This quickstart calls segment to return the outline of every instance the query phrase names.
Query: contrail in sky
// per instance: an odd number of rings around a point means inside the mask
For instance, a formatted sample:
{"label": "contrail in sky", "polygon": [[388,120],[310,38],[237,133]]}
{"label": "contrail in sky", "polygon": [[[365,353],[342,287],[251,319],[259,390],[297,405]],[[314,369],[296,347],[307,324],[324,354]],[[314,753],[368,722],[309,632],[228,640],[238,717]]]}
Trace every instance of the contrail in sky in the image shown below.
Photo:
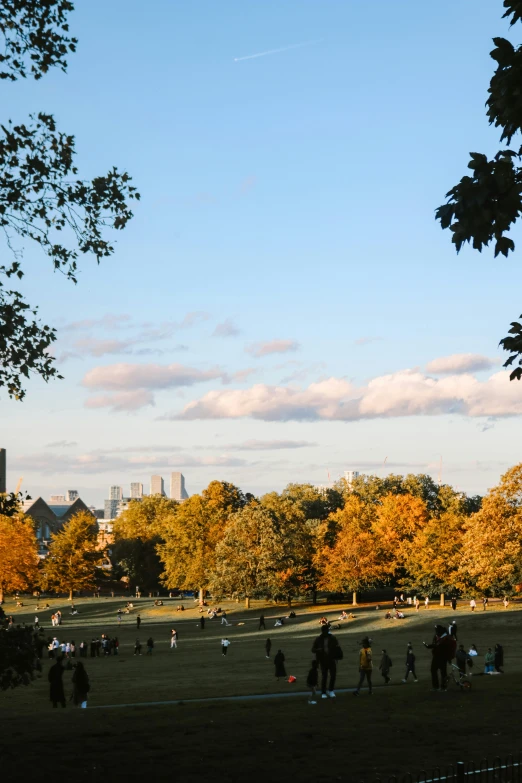
{"label": "contrail in sky", "polygon": [[270,50],[265,51],[251,55],[235,58],[234,57],[234,62],[236,62],[253,59],[270,55],[276,53],[284,52],[290,50],[312,45],[320,42],[324,39],[319,39],[317,40],[309,41],[287,46],[281,48]]}

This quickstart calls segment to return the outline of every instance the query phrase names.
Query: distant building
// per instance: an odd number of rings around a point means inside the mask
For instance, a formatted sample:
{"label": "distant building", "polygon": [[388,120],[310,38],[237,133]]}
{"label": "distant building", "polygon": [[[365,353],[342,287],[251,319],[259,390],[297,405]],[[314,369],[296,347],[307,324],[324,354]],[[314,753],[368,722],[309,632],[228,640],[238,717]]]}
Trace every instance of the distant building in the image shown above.
{"label": "distant building", "polygon": [[23,507],[24,513],[31,518],[37,523],[36,534],[39,547],[39,555],[42,559],[47,555],[51,534],[58,532],[73,515],[79,512],[85,512],[92,514],[90,510],[82,500],[78,498],[72,503],[61,502],[59,503],[47,503],[40,497],[33,500],[28,500],[24,502]]}
{"label": "distant building", "polygon": [[51,495],[49,499],[50,504],[51,503],[58,504],[64,504],[64,505],[68,503],[68,501],[66,501],[65,495]]}
{"label": "distant building", "polygon": [[121,512],[121,500],[115,499],[109,499],[104,501],[104,520],[112,520],[116,518]]}
{"label": "distant building", "polygon": [[189,497],[185,487],[185,478],[181,472],[172,472],[170,479],[170,498],[179,501],[186,499]]}
{"label": "distant building", "polygon": [[121,486],[111,486],[109,490],[109,499],[112,500],[122,500],[123,496],[123,490]]}
{"label": "distant building", "polygon": [[79,492],[76,490],[67,490],[66,493],[66,498],[65,498],[67,502],[74,502],[79,496]]}
{"label": "distant building", "polygon": [[131,489],[130,495],[131,499],[143,499],[143,484],[138,482],[132,482],[130,486],[130,491]]}
{"label": "distant building", "polygon": [[164,485],[164,481],[162,477],[158,475],[151,476],[150,487],[150,495],[158,495],[165,496]]}
{"label": "distant building", "polygon": [[6,456],[6,449],[0,447],[0,493],[6,493],[7,489],[6,480],[6,469],[7,465]]}
{"label": "distant building", "polygon": [[361,474],[357,471],[344,471],[344,477],[346,481],[350,486],[356,478],[357,479],[360,475]]}

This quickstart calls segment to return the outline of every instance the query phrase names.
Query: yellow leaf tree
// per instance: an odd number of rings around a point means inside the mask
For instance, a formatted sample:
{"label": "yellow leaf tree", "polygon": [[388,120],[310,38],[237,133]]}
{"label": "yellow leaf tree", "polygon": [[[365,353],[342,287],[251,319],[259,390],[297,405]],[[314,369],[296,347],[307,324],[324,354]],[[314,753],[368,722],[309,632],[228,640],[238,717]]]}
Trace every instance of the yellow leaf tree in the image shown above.
{"label": "yellow leaf tree", "polygon": [[35,585],[38,580],[38,567],[39,561],[37,543],[32,522],[26,517],[0,515],[0,602],[4,601],[4,593],[27,590]]}
{"label": "yellow leaf tree", "polygon": [[222,540],[226,525],[231,515],[245,506],[246,498],[240,490],[230,483],[213,481],[200,495],[196,494],[180,504],[176,514],[170,518],[164,534],[165,542],[157,545],[157,552],[163,564],[162,582],[169,588],[199,589],[201,599],[208,587],[210,576],[215,568],[215,554],[217,544]]}
{"label": "yellow leaf tree", "polygon": [[461,563],[459,573],[462,587],[468,590],[492,591],[498,594],[511,591],[516,584],[522,582],[522,463],[513,467],[503,475],[498,486],[491,489],[484,499],[480,511],[472,515],[467,523],[463,540]]}
{"label": "yellow leaf tree", "polygon": [[87,512],[80,512],[69,519],[60,531],[52,535],[48,555],[44,562],[42,584],[45,589],[57,592],[68,592],[71,601],[75,591],[88,590],[96,587],[98,577],[97,566],[102,563],[103,555],[97,548],[97,527],[91,514]]}

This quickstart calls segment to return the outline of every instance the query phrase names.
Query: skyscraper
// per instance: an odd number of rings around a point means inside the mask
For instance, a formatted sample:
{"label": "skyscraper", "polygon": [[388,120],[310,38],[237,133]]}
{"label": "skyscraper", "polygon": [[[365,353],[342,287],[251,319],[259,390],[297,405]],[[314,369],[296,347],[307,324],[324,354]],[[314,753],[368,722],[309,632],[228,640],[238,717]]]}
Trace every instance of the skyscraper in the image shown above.
{"label": "skyscraper", "polygon": [[344,475],[346,482],[350,485],[353,483],[354,479],[358,478],[360,474],[358,471],[344,471]]}
{"label": "skyscraper", "polygon": [[151,476],[150,487],[150,495],[160,495],[165,496],[164,485],[164,481],[162,477],[158,475]]}
{"label": "skyscraper", "polygon": [[121,509],[121,501],[117,499],[110,499],[104,501],[104,519],[107,520],[114,519],[118,516]]}
{"label": "skyscraper", "polygon": [[4,448],[0,448],[0,493],[6,493],[6,451]]}
{"label": "skyscraper", "polygon": [[143,498],[143,484],[138,482],[132,482],[130,485],[131,494],[130,495],[131,499],[139,499]]}
{"label": "skyscraper", "polygon": [[188,498],[188,494],[185,487],[185,478],[181,472],[172,472],[170,479],[170,498],[179,501],[183,500]]}
{"label": "skyscraper", "polygon": [[121,486],[111,486],[109,490],[109,499],[112,500],[121,500],[123,497],[123,490]]}
{"label": "skyscraper", "polygon": [[79,494],[77,490],[67,490],[66,493],[66,501],[71,503],[75,501],[79,496]]}

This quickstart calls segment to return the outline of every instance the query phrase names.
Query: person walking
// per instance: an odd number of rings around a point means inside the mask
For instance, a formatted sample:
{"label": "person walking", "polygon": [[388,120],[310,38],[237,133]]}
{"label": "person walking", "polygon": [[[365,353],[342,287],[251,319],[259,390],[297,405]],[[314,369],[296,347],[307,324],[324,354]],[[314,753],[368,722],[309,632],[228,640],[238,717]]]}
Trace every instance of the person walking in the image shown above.
{"label": "person walking", "polygon": [[278,681],[281,677],[286,678],[286,671],[284,663],[285,663],[285,656],[280,648],[274,658],[275,672],[275,676]]}
{"label": "person walking", "polygon": [[455,641],[458,641],[457,632],[457,624],[455,620],[449,625],[448,631],[449,635],[453,637]]}
{"label": "person walking", "polygon": [[494,663],[495,671],[499,673],[504,673],[503,667],[504,663],[504,655],[503,646],[499,644],[495,644],[494,653]]}
{"label": "person walking", "polygon": [[147,645],[147,655],[152,655],[153,650],[154,646],[154,642],[151,636],[149,638],[146,643]]}
{"label": "person walking", "polygon": [[227,619],[227,614],[225,610],[223,610],[222,614],[221,623],[222,625],[229,626],[230,624]]}
{"label": "person walking", "polygon": [[419,612],[420,604],[419,598],[416,595],[414,601],[416,611],[417,613]]}
{"label": "person walking", "polygon": [[385,682],[385,685],[389,684],[390,680],[389,673],[392,666],[392,661],[390,657],[385,649],[383,649],[382,654],[381,661],[379,665],[380,670]]}
{"label": "person walking", "polygon": [[64,670],[62,664],[62,659],[58,658],[53,666],[49,669],[48,676],[48,680],[50,684],[50,699],[53,705],[53,708],[57,708],[59,702],[64,709],[66,705],[63,682],[63,678]]}
{"label": "person walking", "polygon": [[176,630],[177,629],[172,629],[171,632],[170,648],[173,649],[177,649],[178,634]]}
{"label": "person walking", "polygon": [[318,660],[312,660],[310,670],[307,677],[307,684],[310,689],[310,695],[308,701],[309,704],[316,704],[316,694],[318,683]]}
{"label": "person walking", "polygon": [[141,650],[141,644],[139,639],[136,639],[134,649],[134,656],[138,655],[140,656],[142,655]]}
{"label": "person walking", "polygon": [[408,643],[406,657],[406,665],[405,676],[401,682],[406,683],[408,679],[410,672],[413,676],[414,682],[418,682],[415,667],[415,662],[416,658],[411,643]]}
{"label": "person walking", "polygon": [[476,601],[473,597],[470,601],[470,608],[473,613],[476,607]]}
{"label": "person walking", "polygon": [[466,674],[466,666],[472,667],[473,663],[471,656],[465,651],[464,645],[460,644],[455,656],[457,665],[461,674]]}
{"label": "person walking", "polygon": [[221,640],[222,650],[222,655],[225,656],[227,655],[228,648],[231,642],[227,639],[229,638],[225,638]]}
{"label": "person walking", "polygon": [[429,609],[429,596],[426,596],[425,599],[424,604],[425,602],[425,609]]}
{"label": "person walking", "polygon": [[34,626],[35,630],[39,629],[39,619],[37,615],[36,615],[34,619]]}
{"label": "person walking", "polygon": [[359,671],[360,675],[359,682],[353,694],[354,696],[358,696],[365,677],[368,683],[369,695],[372,695],[372,672],[373,668],[371,644],[371,640],[369,637],[365,637],[362,641],[359,656]]}
{"label": "person walking", "polygon": [[72,678],[73,690],[73,703],[77,706],[84,709],[87,708],[87,703],[88,693],[90,689],[89,679],[82,662],[78,662],[75,667],[75,670]]}
{"label": "person walking", "polygon": [[485,595],[483,598],[483,609],[484,611],[487,610],[488,603],[488,599]]}
{"label": "person walking", "polygon": [[[423,642],[424,646],[432,650],[432,661],[431,666],[432,688],[433,691],[445,691],[447,683],[447,665],[454,658],[456,650],[456,642],[454,638],[448,634],[444,626],[438,624],[435,628],[435,635],[431,644],[427,644]],[[440,674],[440,689],[439,686],[439,672]]]}
{"label": "person walking", "polygon": [[136,618],[136,625],[138,631],[140,628],[141,622],[141,618],[139,613]]}
{"label": "person walking", "polygon": [[509,600],[507,596],[505,596],[502,603],[503,603],[504,608],[507,609],[509,605]]}
{"label": "person walking", "polygon": [[[329,698],[335,698],[335,686],[337,666],[337,660],[342,659],[342,652],[336,637],[330,633],[327,625],[321,626],[321,633],[315,640],[313,644],[312,651],[315,655],[321,669],[321,690],[323,699]],[[329,678],[328,689],[327,688],[327,682]]]}
{"label": "person walking", "polygon": [[270,638],[267,638],[265,643],[265,647],[266,657],[268,660],[270,657],[270,653],[272,644]]}
{"label": "person walking", "polygon": [[451,607],[453,611],[456,611],[457,607],[457,601],[456,597],[452,597],[451,602]]}
{"label": "person walking", "polygon": [[205,619],[203,615],[200,618],[200,629],[203,630],[204,630],[205,624]]}
{"label": "person walking", "polygon": [[265,629],[265,619],[263,614],[262,614],[259,619],[259,625],[258,630]]}

